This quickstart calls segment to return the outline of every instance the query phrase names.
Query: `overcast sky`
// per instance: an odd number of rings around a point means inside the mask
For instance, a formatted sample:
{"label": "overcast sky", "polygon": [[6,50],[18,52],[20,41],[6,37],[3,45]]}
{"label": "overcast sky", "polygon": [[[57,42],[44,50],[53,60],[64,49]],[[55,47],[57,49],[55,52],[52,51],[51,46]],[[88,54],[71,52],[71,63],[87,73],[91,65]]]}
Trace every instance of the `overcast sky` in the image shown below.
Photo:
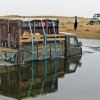
{"label": "overcast sky", "polygon": [[100,13],[100,0],[0,0],[0,16],[5,15],[21,15],[25,16],[24,15],[28,16],[33,15],[31,16],[38,15],[53,15],[58,16],[56,15],[63,16],[73,16],[88,17],[92,17],[94,13]]}

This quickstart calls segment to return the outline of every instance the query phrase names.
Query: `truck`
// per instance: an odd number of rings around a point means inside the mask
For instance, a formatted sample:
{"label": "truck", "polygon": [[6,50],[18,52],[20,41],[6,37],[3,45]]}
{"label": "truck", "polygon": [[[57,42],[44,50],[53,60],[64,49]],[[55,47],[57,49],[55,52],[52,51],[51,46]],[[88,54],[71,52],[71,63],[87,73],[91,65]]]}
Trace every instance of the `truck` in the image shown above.
{"label": "truck", "polygon": [[33,18],[31,19],[1,19],[0,22],[0,57],[3,59],[0,59],[0,65],[1,65],[5,64],[10,66],[11,65],[24,64],[34,60],[39,60],[60,58],[64,58],[72,56],[81,55],[82,53],[82,47],[81,49],[82,43],[78,41],[76,34],[72,33],[63,32],[59,32],[59,21],[58,19],[54,19],[48,18],[50,19],[40,18]]}
{"label": "truck", "polygon": [[87,24],[88,25],[92,25],[98,23],[100,24],[100,13],[97,13],[93,15],[93,16]]}

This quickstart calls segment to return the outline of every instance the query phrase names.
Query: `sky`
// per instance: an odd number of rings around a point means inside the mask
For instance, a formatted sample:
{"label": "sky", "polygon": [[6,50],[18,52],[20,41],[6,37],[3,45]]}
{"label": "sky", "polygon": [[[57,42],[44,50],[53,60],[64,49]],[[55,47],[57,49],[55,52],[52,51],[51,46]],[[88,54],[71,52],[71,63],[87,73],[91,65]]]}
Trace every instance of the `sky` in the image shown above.
{"label": "sky", "polygon": [[9,15],[13,15],[30,16],[37,16],[44,15],[49,16],[47,15],[54,16],[67,16],[71,17],[76,16],[88,18],[91,18],[92,17],[94,13],[100,13],[100,0],[0,0],[0,16]]}

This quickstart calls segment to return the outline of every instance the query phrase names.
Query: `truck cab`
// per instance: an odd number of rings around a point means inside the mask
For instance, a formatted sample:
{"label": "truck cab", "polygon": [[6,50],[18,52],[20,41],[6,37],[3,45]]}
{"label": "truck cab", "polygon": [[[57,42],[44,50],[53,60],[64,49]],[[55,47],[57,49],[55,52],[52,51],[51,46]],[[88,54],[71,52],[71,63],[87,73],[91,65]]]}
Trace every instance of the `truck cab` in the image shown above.
{"label": "truck cab", "polygon": [[65,42],[65,51],[66,57],[74,56],[79,55],[83,54],[82,53],[82,50],[81,45],[82,47],[82,42],[79,42],[77,37],[76,34],[72,33],[62,32],[59,33],[61,34],[65,34],[66,35]]}

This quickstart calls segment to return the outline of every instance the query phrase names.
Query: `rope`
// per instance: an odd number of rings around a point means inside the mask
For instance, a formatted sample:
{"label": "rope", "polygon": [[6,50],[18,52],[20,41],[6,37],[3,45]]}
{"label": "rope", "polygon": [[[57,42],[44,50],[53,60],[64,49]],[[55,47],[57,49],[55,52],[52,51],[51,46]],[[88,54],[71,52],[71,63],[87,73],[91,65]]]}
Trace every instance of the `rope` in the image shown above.
{"label": "rope", "polygon": [[42,93],[44,86],[47,80],[47,70],[48,72],[47,60],[45,58],[44,65],[45,63],[44,68],[44,79],[42,85],[42,89],[41,87],[40,95]]}
{"label": "rope", "polygon": [[15,54],[10,54],[12,55],[8,58],[4,56],[5,55],[0,52],[0,54],[7,62],[11,62],[11,60],[15,61],[16,59],[16,58]]}
{"label": "rope", "polygon": [[54,41],[54,60],[57,56],[56,49],[57,42],[56,44],[56,31],[54,25],[55,25],[53,19],[52,22],[54,33],[55,40]]}
{"label": "rope", "polygon": [[32,68],[31,66],[32,74],[32,80],[28,93],[28,97],[30,95],[34,81],[34,42],[32,30],[30,21],[28,21],[30,30],[32,37]]}
{"label": "rope", "polygon": [[3,55],[1,51],[0,54],[4,59],[8,60],[8,58],[4,56],[4,53]]}
{"label": "rope", "polygon": [[47,47],[46,43],[47,37],[43,24],[43,21],[41,19],[41,24],[43,29],[44,37],[44,46],[45,58],[44,65],[45,63],[44,68],[44,79],[42,85],[42,87],[40,93],[42,93],[45,83],[47,79],[47,72],[48,68],[47,61]]}
{"label": "rope", "polygon": [[57,72],[56,74],[57,68],[56,70],[57,63],[57,59],[54,59],[54,78],[52,82],[51,88],[51,92],[52,92],[54,88],[54,84],[56,80],[56,76]]}
{"label": "rope", "polygon": [[52,23],[54,32],[55,41],[54,39],[54,79],[51,86],[51,92],[53,90],[55,81],[56,81],[56,61],[57,63],[56,59],[57,61],[56,57],[57,59],[56,47],[57,43],[56,42],[56,31],[54,25],[54,21],[52,19]]}
{"label": "rope", "polygon": [[42,18],[41,20],[41,24],[43,29],[44,37],[44,49],[45,55],[45,59],[47,59],[47,48],[46,44],[47,36],[44,28]]}
{"label": "rope", "polygon": [[9,61],[7,62],[14,61],[16,60],[16,55],[14,54],[13,53],[7,61]]}

